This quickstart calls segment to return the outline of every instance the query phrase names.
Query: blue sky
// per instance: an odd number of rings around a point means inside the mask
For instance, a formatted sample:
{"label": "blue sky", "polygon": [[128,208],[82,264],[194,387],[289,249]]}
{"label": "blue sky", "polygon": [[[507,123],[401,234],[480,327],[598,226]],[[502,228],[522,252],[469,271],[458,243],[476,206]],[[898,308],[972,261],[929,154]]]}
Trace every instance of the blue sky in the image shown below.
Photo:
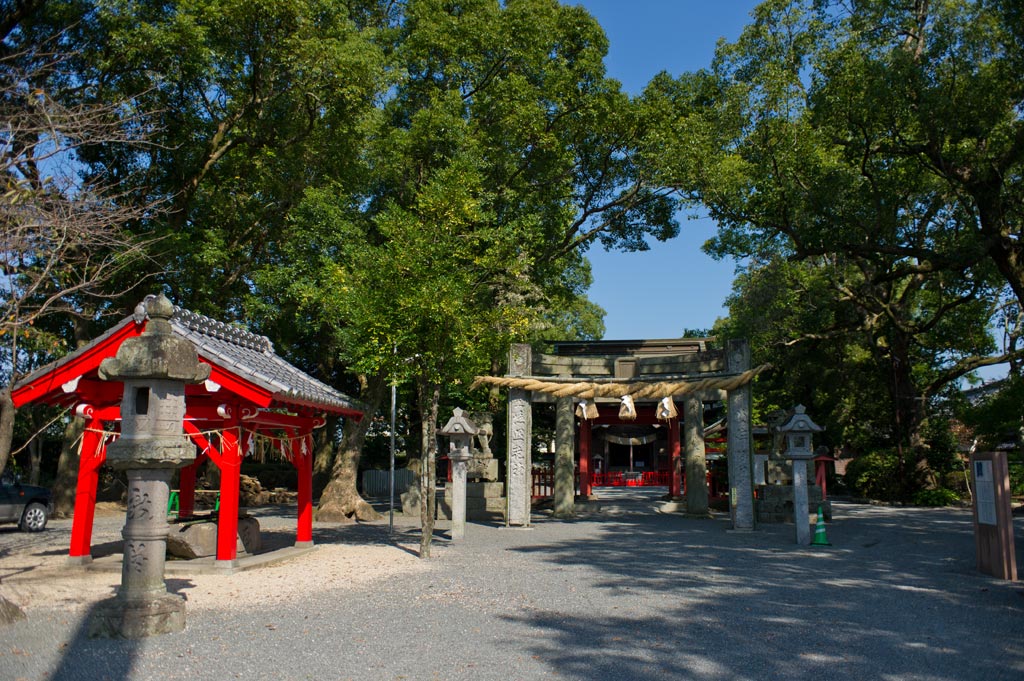
{"label": "blue sky", "polygon": [[[687,220],[680,215],[681,235],[666,243],[654,242],[650,251],[635,253],[605,252],[599,245],[587,252],[593,266],[594,282],[588,297],[607,311],[605,339],[678,338],[685,328],[707,328],[726,313],[723,302],[730,291],[734,273],[733,261],[715,261],[700,250],[703,243],[714,234],[715,224],[709,220]],[[719,37],[733,42],[750,19],[750,12],[758,3],[753,0],[565,0],[564,4],[584,5],[603,27],[610,43],[606,64],[608,75],[620,81],[628,93],[638,95],[653,76],[664,70],[673,75],[709,66]]]}

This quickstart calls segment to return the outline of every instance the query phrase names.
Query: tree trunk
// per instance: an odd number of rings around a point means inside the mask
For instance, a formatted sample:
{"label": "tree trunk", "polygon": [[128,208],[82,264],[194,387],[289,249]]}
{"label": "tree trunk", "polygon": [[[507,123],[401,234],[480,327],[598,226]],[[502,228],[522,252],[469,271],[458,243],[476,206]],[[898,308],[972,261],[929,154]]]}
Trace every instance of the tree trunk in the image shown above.
{"label": "tree trunk", "polygon": [[374,415],[381,405],[387,388],[384,375],[378,374],[365,379],[361,397],[368,410],[361,420],[345,419],[342,441],[332,469],[331,479],[322,493],[316,515],[318,520],[336,522],[352,519],[366,521],[377,520],[382,517],[359,494],[356,486],[359,463],[366,434]]}
{"label": "tree trunk", "polygon": [[[37,436],[32,439],[29,443],[29,484],[33,486],[39,486],[41,475],[42,446],[41,437]],[[33,424],[34,429],[36,424]]]}
{"label": "tree trunk", "polygon": [[922,432],[925,422],[924,400],[914,379],[908,341],[900,332],[892,333],[890,351],[892,366],[892,378],[890,389],[893,405],[896,433],[896,443],[900,467],[900,486],[903,496],[909,497],[912,492],[918,489],[922,478],[934,483],[935,477],[927,462]]}
{"label": "tree trunk", "polygon": [[328,416],[324,427],[315,431],[314,436],[313,490],[314,498],[319,499],[331,479],[331,474],[335,460],[334,434],[336,433],[340,417],[336,416]]}
{"label": "tree trunk", "polygon": [[423,464],[421,468],[421,533],[420,558],[430,558],[430,550],[436,510],[436,469],[437,447],[437,418],[439,406],[440,386],[435,383],[422,380],[418,383],[418,398],[422,420],[422,438]]}
{"label": "tree trunk", "polygon": [[70,517],[73,513],[79,466],[79,444],[85,428],[85,420],[79,417],[74,417],[69,422],[65,429],[57,471],[57,476],[53,486],[53,493],[54,513],[55,517]]}
{"label": "tree trunk", "polygon": [[13,439],[15,420],[15,409],[11,395],[11,390],[9,385],[0,391],[0,472],[2,472],[7,465],[11,450]]}

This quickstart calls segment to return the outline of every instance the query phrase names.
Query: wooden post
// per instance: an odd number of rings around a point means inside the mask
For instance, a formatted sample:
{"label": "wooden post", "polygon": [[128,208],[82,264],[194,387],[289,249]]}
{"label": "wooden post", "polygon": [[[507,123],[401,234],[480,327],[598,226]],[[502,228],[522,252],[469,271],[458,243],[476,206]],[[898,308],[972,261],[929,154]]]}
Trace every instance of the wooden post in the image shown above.
{"label": "wooden post", "polygon": [[677,498],[681,496],[682,488],[682,474],[679,420],[677,416],[669,419],[668,424],[668,439],[670,458],[670,468],[671,472],[669,493],[672,498]]}
{"label": "wooden post", "polygon": [[85,564],[91,562],[91,537],[93,528],[98,482],[98,472],[105,459],[105,446],[102,421],[91,417],[87,422],[80,447],[78,477],[76,486],[75,503],[68,562],[72,564]]}
{"label": "wooden post", "polygon": [[580,495],[585,499],[592,495],[592,488],[590,471],[591,467],[591,454],[592,428],[591,421],[587,419],[581,419],[579,432],[580,464]]}
{"label": "wooden post", "polygon": [[226,428],[221,435],[222,443],[220,473],[220,502],[218,516],[217,549],[215,566],[233,568],[237,554],[237,540],[240,488],[240,467],[243,454],[240,449],[236,428]]}
{"label": "wooden post", "polygon": [[974,453],[970,460],[974,487],[974,505],[973,512],[976,547],[977,570],[1003,580],[1017,581],[1017,574],[1007,456],[1005,452]]}
{"label": "wooden post", "polygon": [[292,458],[297,470],[298,484],[297,505],[297,530],[295,546],[301,547],[313,546],[312,528],[313,522],[312,491],[312,473],[313,451],[312,435],[307,433],[303,437],[292,439]]}

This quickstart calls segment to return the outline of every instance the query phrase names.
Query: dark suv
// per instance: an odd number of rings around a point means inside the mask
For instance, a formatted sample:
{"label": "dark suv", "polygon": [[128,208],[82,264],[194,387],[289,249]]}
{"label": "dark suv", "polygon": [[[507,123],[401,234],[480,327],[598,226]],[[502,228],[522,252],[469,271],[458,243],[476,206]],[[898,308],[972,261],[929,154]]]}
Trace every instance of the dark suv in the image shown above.
{"label": "dark suv", "polygon": [[21,530],[29,532],[39,532],[45,528],[49,517],[52,511],[52,497],[49,489],[36,486],[21,484],[20,478],[5,473],[0,480],[0,523],[18,523]]}

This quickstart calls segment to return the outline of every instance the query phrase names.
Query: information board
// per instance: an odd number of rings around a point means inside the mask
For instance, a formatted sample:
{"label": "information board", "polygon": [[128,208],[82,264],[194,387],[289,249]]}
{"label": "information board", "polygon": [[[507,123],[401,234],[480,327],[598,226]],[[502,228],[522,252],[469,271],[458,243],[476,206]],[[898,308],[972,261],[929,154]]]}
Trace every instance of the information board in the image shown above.
{"label": "information board", "polygon": [[991,460],[979,460],[974,462],[975,470],[975,493],[978,524],[997,525],[996,510],[996,502],[994,480]]}

